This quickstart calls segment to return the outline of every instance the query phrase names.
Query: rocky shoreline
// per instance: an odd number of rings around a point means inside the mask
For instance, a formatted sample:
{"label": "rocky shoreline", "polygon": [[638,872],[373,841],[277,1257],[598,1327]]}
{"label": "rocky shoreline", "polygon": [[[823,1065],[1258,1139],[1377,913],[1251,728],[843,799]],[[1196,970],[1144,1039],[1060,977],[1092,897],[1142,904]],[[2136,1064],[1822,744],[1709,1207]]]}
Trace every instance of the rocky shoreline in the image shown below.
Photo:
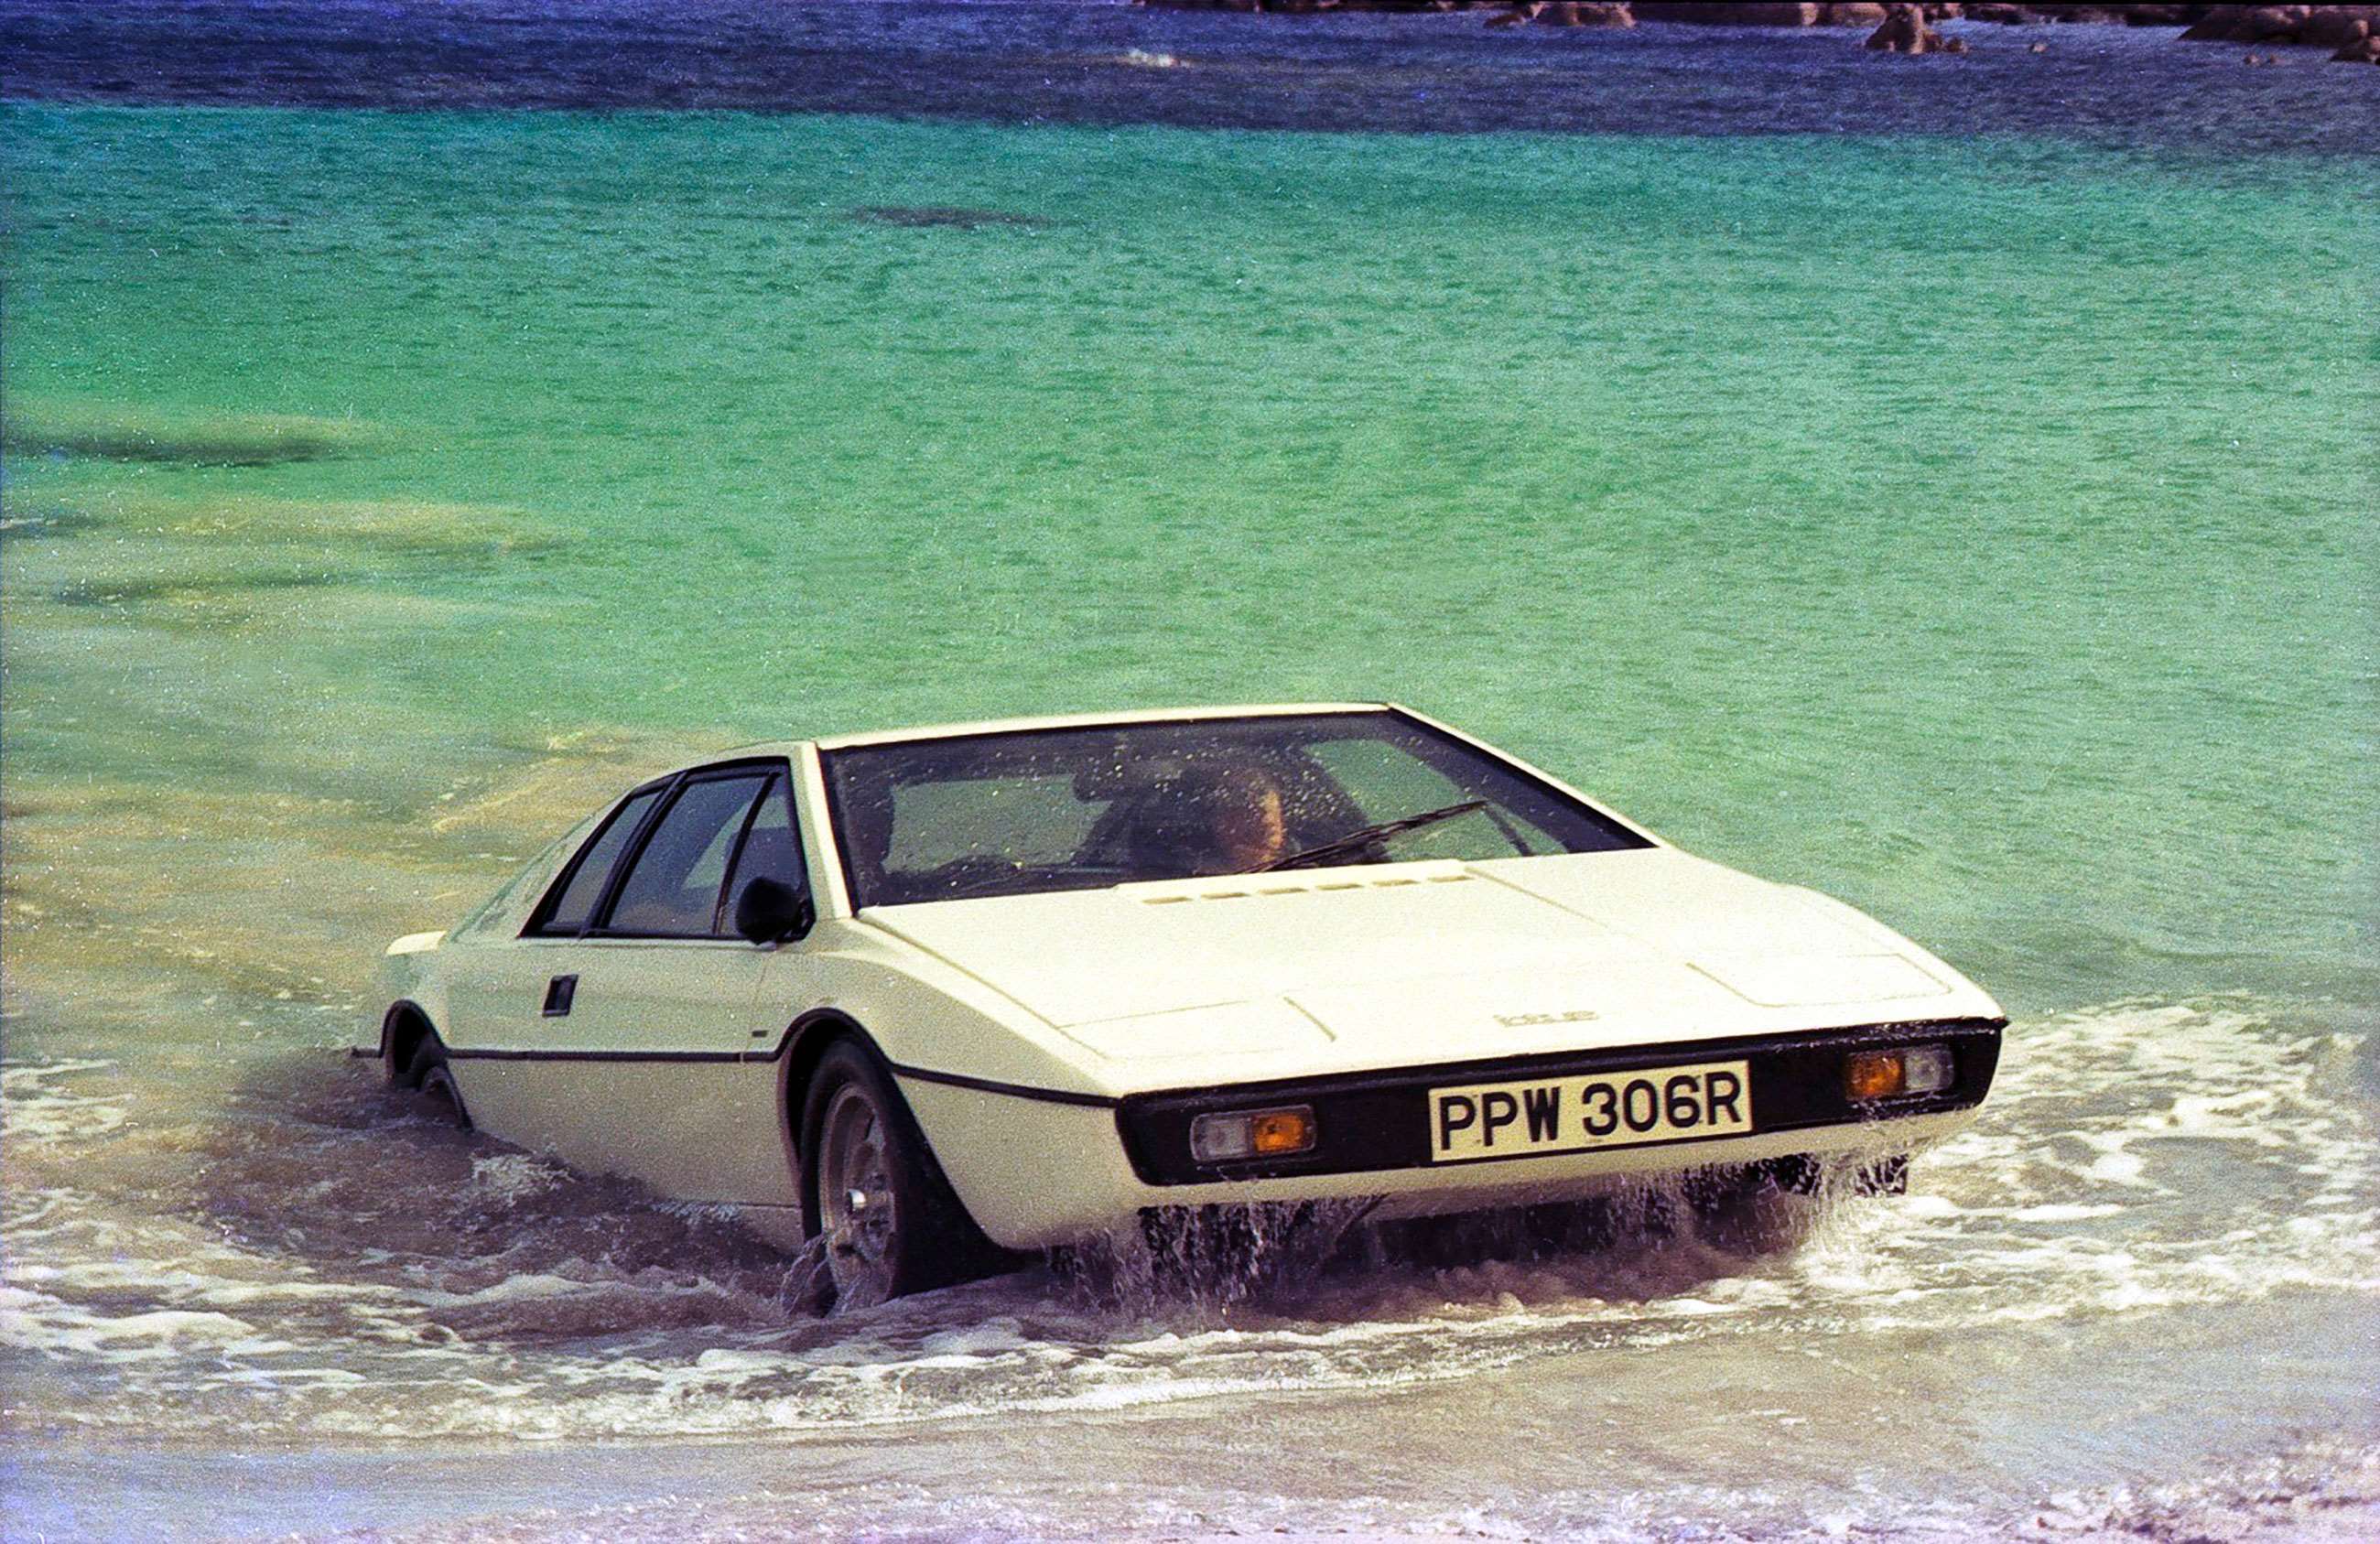
{"label": "rocky shoreline", "polygon": [[1135,0],[1148,6],[1276,14],[1485,11],[1489,28],[1519,25],[1626,29],[1645,21],[1732,26],[1871,28],[1865,47],[1900,54],[1964,53],[1964,40],[1940,33],[1932,23],[1955,18],[2005,25],[2090,24],[2181,28],[2180,40],[2327,49],[2337,61],[2380,64],[2380,5],[2253,6],[2192,4],[1673,4],[1642,0]]}

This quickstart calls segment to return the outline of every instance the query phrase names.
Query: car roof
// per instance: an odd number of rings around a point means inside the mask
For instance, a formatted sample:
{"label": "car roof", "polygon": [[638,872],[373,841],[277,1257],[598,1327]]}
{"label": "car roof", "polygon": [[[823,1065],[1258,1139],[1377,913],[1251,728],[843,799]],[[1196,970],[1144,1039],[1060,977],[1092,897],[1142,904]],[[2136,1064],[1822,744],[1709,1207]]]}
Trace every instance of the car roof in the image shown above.
{"label": "car roof", "polygon": [[929,725],[822,736],[813,742],[821,750],[918,740],[1038,730],[1232,718],[1383,711],[1395,706],[1386,702],[1332,702],[1193,707],[1040,716]]}
{"label": "car roof", "polygon": [[1407,711],[1390,701],[1208,706],[1048,715],[923,725],[826,736],[810,740],[775,740],[739,745],[682,765],[662,775],[751,759],[792,756],[807,747],[828,751],[850,748],[1025,731],[1233,718]]}

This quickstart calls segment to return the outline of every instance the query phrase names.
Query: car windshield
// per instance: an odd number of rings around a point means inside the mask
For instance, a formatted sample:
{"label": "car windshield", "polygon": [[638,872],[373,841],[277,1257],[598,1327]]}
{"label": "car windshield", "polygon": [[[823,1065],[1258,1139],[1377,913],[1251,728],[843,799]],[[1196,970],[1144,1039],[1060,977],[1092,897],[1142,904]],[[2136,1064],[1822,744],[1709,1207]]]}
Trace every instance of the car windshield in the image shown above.
{"label": "car windshield", "polygon": [[1104,887],[1123,883],[1297,868],[1436,859],[1479,860],[1650,845],[1647,840],[1599,812],[1440,731],[1385,711],[1096,726],[929,739],[826,750],[821,755],[847,876],[858,906]]}

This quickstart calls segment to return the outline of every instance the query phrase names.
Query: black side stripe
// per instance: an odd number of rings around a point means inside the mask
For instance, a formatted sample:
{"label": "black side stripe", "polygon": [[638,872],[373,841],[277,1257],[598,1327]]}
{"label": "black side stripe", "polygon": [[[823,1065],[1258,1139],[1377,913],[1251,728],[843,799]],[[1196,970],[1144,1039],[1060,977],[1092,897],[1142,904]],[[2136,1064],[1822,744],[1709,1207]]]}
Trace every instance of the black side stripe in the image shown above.
{"label": "black side stripe", "polygon": [[1113,1108],[1120,1102],[1111,1097],[1038,1088],[896,1064],[890,1068],[898,1076],[915,1080],[1038,1101],[1092,1108]]}
{"label": "black side stripe", "polygon": [[[559,1062],[708,1064],[770,1063],[781,1060],[790,1043],[790,1037],[773,1052],[764,1057],[731,1052],[479,1049],[447,1048],[448,1060],[480,1060],[512,1062]],[[1119,1101],[1111,1097],[1026,1086],[893,1064],[890,1069],[896,1076],[1024,1100],[1089,1108],[1114,1108]],[[369,1055],[376,1053],[353,1049],[349,1054]]]}
{"label": "black side stripe", "polygon": [[449,1060],[618,1062],[706,1063],[737,1063],[751,1059],[739,1052],[722,1052],[561,1050],[470,1049],[448,1047],[445,1053]]}

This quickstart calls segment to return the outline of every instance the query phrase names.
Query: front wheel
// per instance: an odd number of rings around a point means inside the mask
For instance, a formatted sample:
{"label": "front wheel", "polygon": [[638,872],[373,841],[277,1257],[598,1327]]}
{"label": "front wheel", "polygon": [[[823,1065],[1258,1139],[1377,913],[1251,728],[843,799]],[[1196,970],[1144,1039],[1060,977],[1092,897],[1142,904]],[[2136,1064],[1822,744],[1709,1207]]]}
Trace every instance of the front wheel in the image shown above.
{"label": "front wheel", "polygon": [[803,1125],[803,1156],[837,1308],[860,1308],[963,1279],[971,1264],[990,1251],[935,1162],[905,1103],[880,1065],[857,1044],[846,1041],[828,1051],[811,1082]]}
{"label": "front wheel", "polygon": [[401,1085],[415,1090],[441,1109],[449,1124],[468,1131],[472,1124],[451,1071],[443,1044],[433,1033],[426,1036],[411,1060]]}

